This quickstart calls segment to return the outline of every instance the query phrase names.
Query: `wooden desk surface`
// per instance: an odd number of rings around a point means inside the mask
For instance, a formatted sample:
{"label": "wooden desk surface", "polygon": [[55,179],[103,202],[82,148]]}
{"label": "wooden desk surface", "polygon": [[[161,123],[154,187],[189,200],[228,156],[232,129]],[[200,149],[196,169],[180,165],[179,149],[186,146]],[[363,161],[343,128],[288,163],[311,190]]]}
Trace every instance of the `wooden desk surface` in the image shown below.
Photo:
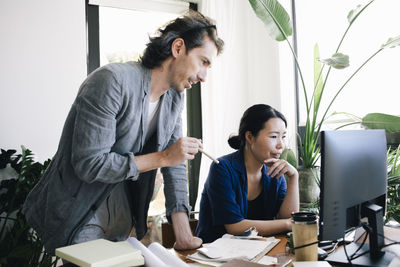
{"label": "wooden desk surface", "polygon": [[[271,256],[275,256],[278,254],[285,253],[288,240],[287,236],[282,234],[283,235],[278,235],[274,237],[280,239],[280,241],[274,248],[269,251],[266,255]],[[396,228],[388,227],[384,226],[384,232],[385,236],[393,240],[400,242],[400,229]],[[188,263],[194,263],[194,262],[188,259],[184,256],[192,254],[196,252],[195,248],[194,250],[182,251],[175,251],[176,254],[183,260]],[[386,243],[390,243],[392,241],[386,241]],[[344,249],[340,247],[336,249]],[[332,265],[333,267],[337,267],[338,266]],[[193,267],[197,265],[193,264]],[[205,265],[200,265],[203,266]]]}
{"label": "wooden desk surface", "polygon": [[282,234],[283,235],[278,235],[274,237],[281,240],[280,241],[280,242],[265,255],[271,256],[274,256],[278,254],[285,253],[286,251],[286,245],[288,241],[288,239],[286,235]]}

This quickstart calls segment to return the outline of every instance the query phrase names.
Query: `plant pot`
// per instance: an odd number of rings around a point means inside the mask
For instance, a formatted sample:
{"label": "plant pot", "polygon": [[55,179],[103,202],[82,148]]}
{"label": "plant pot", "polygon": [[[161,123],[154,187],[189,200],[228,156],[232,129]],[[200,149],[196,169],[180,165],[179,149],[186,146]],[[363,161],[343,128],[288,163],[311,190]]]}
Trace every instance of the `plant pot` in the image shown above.
{"label": "plant pot", "polygon": [[319,198],[320,190],[319,186],[320,176],[320,169],[317,167],[314,167],[310,168],[300,168],[298,169],[299,175],[299,192],[300,202],[302,205],[305,204],[310,204],[315,202]]}

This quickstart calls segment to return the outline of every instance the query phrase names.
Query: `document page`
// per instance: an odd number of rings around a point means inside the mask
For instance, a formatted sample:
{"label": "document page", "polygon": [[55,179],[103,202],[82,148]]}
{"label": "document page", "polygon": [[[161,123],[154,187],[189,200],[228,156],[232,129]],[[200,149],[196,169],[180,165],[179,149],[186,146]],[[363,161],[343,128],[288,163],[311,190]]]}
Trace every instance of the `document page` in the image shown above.
{"label": "document page", "polygon": [[263,255],[273,248],[280,240],[273,237],[268,238],[265,240],[251,240],[231,238],[226,238],[222,237],[213,242],[209,244],[204,244],[203,246],[206,250],[202,249],[198,249],[198,252],[188,256],[189,259],[200,262],[226,262],[232,259],[244,259],[250,261],[255,261],[262,255]]}

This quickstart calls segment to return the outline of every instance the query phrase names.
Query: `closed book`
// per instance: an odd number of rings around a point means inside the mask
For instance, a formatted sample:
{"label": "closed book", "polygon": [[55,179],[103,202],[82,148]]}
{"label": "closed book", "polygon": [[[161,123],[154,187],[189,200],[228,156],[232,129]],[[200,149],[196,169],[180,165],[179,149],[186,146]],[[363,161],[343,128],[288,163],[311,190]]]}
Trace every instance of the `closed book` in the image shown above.
{"label": "closed book", "polygon": [[56,249],[56,256],[68,261],[79,266],[88,267],[95,267],[116,266],[120,267],[129,266],[139,266],[144,264],[144,259],[140,250],[134,248],[125,241],[126,245],[122,242],[114,242],[103,239],[98,239],[92,241],[76,244]]}

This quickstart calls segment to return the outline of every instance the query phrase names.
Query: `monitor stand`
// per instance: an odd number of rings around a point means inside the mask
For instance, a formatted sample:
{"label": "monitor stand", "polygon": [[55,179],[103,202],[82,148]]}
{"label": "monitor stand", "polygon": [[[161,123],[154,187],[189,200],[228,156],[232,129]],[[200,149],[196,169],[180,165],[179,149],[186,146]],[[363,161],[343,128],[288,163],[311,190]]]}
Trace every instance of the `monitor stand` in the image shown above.
{"label": "monitor stand", "polygon": [[[368,218],[368,224],[365,228],[369,235],[369,244],[364,244],[361,249],[357,251],[357,255],[365,252],[365,254],[354,259],[349,263],[345,253],[344,248],[340,249],[326,258],[325,260],[333,264],[341,266],[378,266],[376,267],[384,266],[388,266],[394,257],[391,253],[382,251],[381,249],[384,244],[383,221],[383,208],[375,204],[367,204],[361,208],[362,215]],[[352,243],[348,245],[345,245],[346,251],[349,256],[354,254],[361,244],[357,243]]]}
{"label": "monitor stand", "polygon": [[[366,253],[366,254],[355,259],[351,260],[352,265],[348,261],[345,253],[343,247],[341,249],[335,252],[328,256],[325,260],[326,261],[333,265],[343,266],[373,266],[379,267],[388,266],[394,257],[394,255],[389,252],[385,252],[382,256],[376,259],[372,259],[370,256],[370,253]],[[358,248],[362,244],[356,243],[351,243],[346,246],[346,250],[348,255],[352,255]],[[359,254],[369,251],[370,247],[368,244],[364,244],[363,247],[356,253]]]}

